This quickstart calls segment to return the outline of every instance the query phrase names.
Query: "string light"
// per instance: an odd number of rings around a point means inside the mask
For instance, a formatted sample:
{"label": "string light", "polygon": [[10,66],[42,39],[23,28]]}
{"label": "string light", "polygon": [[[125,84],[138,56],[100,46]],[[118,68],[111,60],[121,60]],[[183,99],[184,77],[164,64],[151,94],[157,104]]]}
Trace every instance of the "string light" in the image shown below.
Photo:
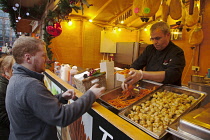
{"label": "string light", "polygon": [[92,19],[89,19],[89,22],[93,22]]}
{"label": "string light", "polygon": [[69,27],[70,26],[74,23],[70,20],[69,22],[68,22]]}
{"label": "string light", "polygon": [[120,21],[121,24],[124,24],[124,21]]}
{"label": "string light", "polygon": [[[17,12],[18,18],[17,16],[16,22],[20,22],[18,21],[22,19],[20,14],[21,6],[21,0],[20,0],[20,4],[16,3],[15,6],[12,7],[13,10]],[[25,13],[27,17],[28,16],[31,14],[28,12]],[[16,13],[15,16],[16,18]]]}
{"label": "string light", "polygon": [[19,7],[19,4],[17,3],[16,2],[15,7]]}
{"label": "string light", "polygon": [[12,7],[14,11],[17,11],[17,8],[16,7]]}
{"label": "string light", "polygon": [[145,26],[144,31],[147,31],[147,28]]}

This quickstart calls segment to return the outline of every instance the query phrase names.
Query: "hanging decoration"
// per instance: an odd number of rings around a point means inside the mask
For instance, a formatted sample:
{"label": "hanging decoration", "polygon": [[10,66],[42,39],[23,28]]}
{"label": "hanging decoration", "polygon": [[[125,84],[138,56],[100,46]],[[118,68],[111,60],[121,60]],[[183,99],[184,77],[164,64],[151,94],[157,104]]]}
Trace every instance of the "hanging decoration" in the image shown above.
{"label": "hanging decoration", "polygon": [[182,5],[180,0],[171,0],[169,7],[169,15],[170,15],[172,19],[177,20],[181,18],[182,16]]}
{"label": "hanging decoration", "polygon": [[168,22],[167,21],[169,14],[169,3],[168,5],[167,0],[163,0],[161,6],[161,18],[164,22]]}
{"label": "hanging decoration", "polygon": [[[53,11],[49,11],[49,12],[46,18],[45,17],[45,22],[46,30],[48,26],[49,28],[54,29],[50,26],[58,25],[62,21],[68,20],[68,16],[72,11],[72,9],[76,11],[78,13],[79,10],[82,10],[82,13],[85,13],[83,12],[84,10],[83,5],[85,4],[88,8],[93,5],[91,4],[90,4],[85,0],[60,0],[60,3],[59,1],[57,9]],[[57,27],[60,28],[62,27]]]}
{"label": "hanging decoration", "polygon": [[54,37],[58,36],[62,33],[62,29],[60,23],[55,23],[54,26],[50,26],[52,25],[46,27],[47,33],[48,33]]}
{"label": "hanging decoration", "polygon": [[134,0],[133,5],[133,10],[136,16],[139,16],[141,18],[142,22],[148,22],[149,18],[149,17],[153,17],[155,15],[159,8],[161,3],[161,0]]}
{"label": "hanging decoration", "polygon": [[84,11],[84,7],[82,6],[86,5],[88,8],[93,5],[88,3],[86,0],[60,0],[58,4],[58,7],[53,11],[48,11],[48,13],[45,19],[45,23],[44,21],[45,26],[44,31],[45,31],[43,35],[44,36],[44,40],[46,44],[46,46],[48,57],[50,60],[48,63],[47,67],[50,68],[52,63],[54,63],[53,59],[52,61],[53,55],[53,54],[50,47],[48,46],[51,44],[51,40],[56,37],[60,35],[62,32],[62,28],[60,24],[61,21],[65,21],[69,19],[68,18],[69,15],[72,11],[73,10],[78,13],[79,10],[81,10],[83,15]]}
{"label": "hanging decoration", "polygon": [[194,45],[200,45],[198,44],[202,43],[204,35],[203,37],[203,31],[200,23],[197,23],[197,24],[191,32],[189,38],[189,44]]}
{"label": "hanging decoration", "polygon": [[185,23],[187,27],[191,27],[195,25],[199,22],[199,12],[200,14],[199,8],[196,2],[193,6],[193,12],[191,15],[189,12],[190,5],[186,5],[185,8],[186,15],[185,19]]}

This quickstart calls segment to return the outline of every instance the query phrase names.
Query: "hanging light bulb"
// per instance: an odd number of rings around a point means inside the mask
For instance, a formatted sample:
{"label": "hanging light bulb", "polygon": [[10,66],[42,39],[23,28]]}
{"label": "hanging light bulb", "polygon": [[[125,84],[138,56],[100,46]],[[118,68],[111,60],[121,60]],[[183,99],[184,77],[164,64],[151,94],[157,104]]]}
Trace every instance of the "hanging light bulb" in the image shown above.
{"label": "hanging light bulb", "polygon": [[89,19],[89,22],[93,22],[92,19]]}
{"label": "hanging light bulb", "polygon": [[121,24],[124,24],[124,21],[120,21]]}
{"label": "hanging light bulb", "polygon": [[14,11],[17,11],[17,8],[16,7],[12,7]]}
{"label": "hanging light bulb", "polygon": [[29,16],[30,14],[31,13],[27,12],[26,15]]}
{"label": "hanging light bulb", "polygon": [[71,20],[68,22],[69,27],[70,26],[73,24]]}
{"label": "hanging light bulb", "polygon": [[147,31],[147,28],[145,26],[144,31]]}
{"label": "hanging light bulb", "polygon": [[17,20],[16,18],[16,22],[19,22],[18,18]]}
{"label": "hanging light bulb", "polygon": [[20,20],[21,18],[19,15],[18,19]]}
{"label": "hanging light bulb", "polygon": [[19,4],[17,3],[16,2],[15,7],[19,7]]}

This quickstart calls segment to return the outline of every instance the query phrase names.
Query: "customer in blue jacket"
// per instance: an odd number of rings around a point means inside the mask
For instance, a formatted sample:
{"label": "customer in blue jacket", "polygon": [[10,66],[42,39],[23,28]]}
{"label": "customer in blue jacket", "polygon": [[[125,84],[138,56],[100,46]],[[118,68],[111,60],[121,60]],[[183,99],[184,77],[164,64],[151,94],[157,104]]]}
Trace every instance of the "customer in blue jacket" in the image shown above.
{"label": "customer in blue jacket", "polygon": [[[131,70],[130,74],[121,86],[124,88],[128,87],[125,85],[129,84],[133,84],[143,79],[150,80],[158,82],[165,84],[171,84],[180,86],[181,85],[181,81],[182,73],[184,69],[185,65],[185,58],[183,50],[172,42],[170,39],[170,28],[167,24],[166,22],[157,22],[152,25],[150,29],[151,40],[153,43],[152,45],[148,45],[141,55],[131,64]],[[143,71],[144,67],[146,69]]]}
{"label": "customer in blue jacket", "polygon": [[47,54],[45,44],[43,41],[30,37],[20,37],[14,42],[13,49],[13,55],[16,62],[13,67],[13,75],[10,80],[7,88],[6,103],[6,107],[8,114],[10,122],[10,134],[9,139],[12,140],[58,140],[56,126],[60,126],[64,127],[68,125],[77,119],[90,109],[93,102],[103,93],[105,89],[104,87],[98,88],[97,85],[92,86],[84,95],[79,98],[74,102],[70,104],[64,105],[61,103],[67,103],[68,99],[74,98],[75,94],[73,89],[68,90],[62,94],[57,95],[57,97],[53,96],[51,92],[46,88],[43,81],[44,75],[41,73],[45,71],[45,66],[47,59],[48,61]]}

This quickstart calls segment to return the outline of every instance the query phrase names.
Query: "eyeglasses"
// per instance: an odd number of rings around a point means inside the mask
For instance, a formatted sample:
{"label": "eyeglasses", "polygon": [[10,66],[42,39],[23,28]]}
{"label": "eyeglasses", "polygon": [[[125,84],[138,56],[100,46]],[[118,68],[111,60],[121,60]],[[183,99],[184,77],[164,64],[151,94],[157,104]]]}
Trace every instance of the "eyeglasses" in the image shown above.
{"label": "eyeglasses", "polygon": [[154,38],[150,38],[151,41],[157,40],[157,41],[161,39],[163,37],[156,37]]}

